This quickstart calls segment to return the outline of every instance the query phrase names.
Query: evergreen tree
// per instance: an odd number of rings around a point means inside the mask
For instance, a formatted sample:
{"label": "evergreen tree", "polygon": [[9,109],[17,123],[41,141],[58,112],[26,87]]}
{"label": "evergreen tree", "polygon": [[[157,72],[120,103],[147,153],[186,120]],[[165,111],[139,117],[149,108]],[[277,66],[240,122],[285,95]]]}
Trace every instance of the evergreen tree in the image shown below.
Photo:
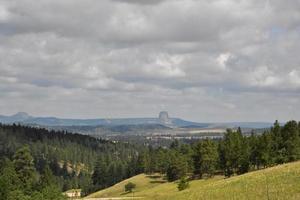
{"label": "evergreen tree", "polygon": [[282,130],[282,136],[285,142],[284,141],[284,146],[286,150],[287,155],[287,159],[290,163],[290,161],[294,161],[300,158],[300,141],[298,125],[296,121],[290,121],[286,123]]}
{"label": "evergreen tree", "polygon": [[242,155],[243,141],[243,137],[241,131],[239,130],[235,132],[231,130],[227,130],[227,132],[224,137],[223,141],[221,141],[219,147],[220,161],[220,165],[224,172],[225,176],[229,177],[235,173],[239,167],[239,162]]}
{"label": "evergreen tree", "polygon": [[242,146],[240,156],[238,162],[239,162],[238,166],[238,170],[237,173],[240,174],[247,173],[249,171],[251,163],[250,160],[250,146],[249,141],[246,137],[242,137]]}
{"label": "evergreen tree", "polygon": [[6,159],[3,164],[0,175],[0,200],[4,200],[8,199],[9,193],[16,190],[19,190],[21,185],[21,180],[20,180],[18,175],[15,170],[13,163],[10,160]]}
{"label": "evergreen tree", "polygon": [[194,174],[199,175],[201,179],[203,174],[208,174],[209,177],[213,176],[217,165],[218,159],[217,145],[212,141],[207,139],[200,142],[195,146],[193,158],[194,164]]}
{"label": "evergreen tree", "polygon": [[108,183],[107,181],[109,177],[108,176],[108,169],[106,163],[102,157],[99,157],[95,165],[94,171],[92,175],[92,179],[93,185],[97,186],[101,188],[102,188],[109,184]]}
{"label": "evergreen tree", "polygon": [[259,141],[257,145],[258,151],[258,160],[259,166],[263,166],[264,168],[269,166],[272,165],[274,157],[273,159],[272,154],[272,137],[271,133],[268,132],[264,132],[260,138],[259,136]]}
{"label": "evergreen tree", "polygon": [[179,153],[175,151],[171,151],[171,152],[169,155],[169,161],[167,169],[167,173],[166,173],[168,181],[174,181],[179,179],[185,176],[187,172],[187,167],[188,169],[186,158]]}
{"label": "evergreen tree", "polygon": [[43,171],[43,173],[41,177],[41,186],[44,188],[48,186],[54,186],[56,184],[55,177],[54,177],[52,172],[49,166],[50,165],[46,165]]}
{"label": "evergreen tree", "polygon": [[83,171],[81,171],[78,177],[79,181],[79,185],[81,189],[82,196],[86,196],[87,195],[91,192],[92,192],[91,190],[91,186],[93,185],[92,181],[91,176],[90,174]]}
{"label": "evergreen tree", "polygon": [[33,158],[31,155],[30,150],[28,146],[25,146],[21,148],[15,153],[13,163],[14,161],[14,166],[19,179],[21,180],[23,188],[27,195],[28,194],[32,191],[33,184],[34,185],[37,181],[37,175],[36,171],[34,167]]}
{"label": "evergreen tree", "polygon": [[255,132],[252,132],[251,135],[248,140],[249,141],[249,145],[250,151],[249,160],[252,165],[258,169],[259,168],[259,164],[258,155],[259,157],[258,146],[259,140],[258,136],[253,133]]}

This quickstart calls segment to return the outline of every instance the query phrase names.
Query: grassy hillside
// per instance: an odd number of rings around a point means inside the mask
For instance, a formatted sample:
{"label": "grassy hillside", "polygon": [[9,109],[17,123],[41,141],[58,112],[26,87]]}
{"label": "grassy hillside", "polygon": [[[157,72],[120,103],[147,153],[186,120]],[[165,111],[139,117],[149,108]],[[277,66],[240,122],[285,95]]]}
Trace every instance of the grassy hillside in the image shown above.
{"label": "grassy hillside", "polygon": [[235,199],[240,200],[263,199],[261,200],[270,199],[300,199],[300,162],[296,162],[266,169],[226,179],[222,177],[216,177],[212,179],[191,181],[190,188],[180,192],[177,189],[177,183],[164,183],[164,181],[156,176],[139,175],[124,181],[108,189],[100,191],[89,196],[89,198],[102,197],[121,197],[132,196],[132,194],[124,194],[124,185],[129,182],[134,182],[137,186],[134,196],[141,197],[146,200],[183,200],[181,199],[189,200],[211,200],[209,199],[218,200]]}
{"label": "grassy hillside", "polygon": [[132,194],[125,193],[124,188],[125,185],[129,182],[136,184],[135,194],[138,193],[142,193],[147,190],[152,189],[167,182],[160,176],[158,175],[149,175],[141,174],[121,182],[109,188],[100,191],[88,196],[88,198],[111,197],[120,197],[124,196],[124,197],[128,196],[132,196]]}

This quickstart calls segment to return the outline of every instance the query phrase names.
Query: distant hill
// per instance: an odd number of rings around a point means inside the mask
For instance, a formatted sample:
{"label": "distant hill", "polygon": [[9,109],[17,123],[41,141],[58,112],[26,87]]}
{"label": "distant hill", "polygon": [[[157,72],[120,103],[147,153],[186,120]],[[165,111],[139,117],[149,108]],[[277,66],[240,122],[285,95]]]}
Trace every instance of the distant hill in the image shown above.
{"label": "distant hill", "polygon": [[95,198],[128,197],[132,197],[132,193],[124,193],[124,186],[129,182],[136,184],[136,189],[134,193],[134,197],[140,197],[146,200],[173,200],[194,199],[217,200],[229,200],[234,199],[245,200],[254,199],[258,200],[273,199],[299,199],[300,197],[299,179],[300,173],[300,162],[295,162],[261,170],[225,179],[219,176],[209,179],[190,181],[190,188],[180,192],[178,191],[176,182],[168,183],[163,180],[161,176],[150,176],[142,174],[123,181],[111,187],[90,195],[85,199]]}
{"label": "distant hill", "polygon": [[159,118],[127,118],[105,119],[64,119],[53,117],[35,117],[23,112],[21,112],[11,116],[6,116],[0,115],[0,123],[6,123],[10,124],[14,123],[29,124],[33,125],[50,126],[105,126],[111,126],[134,125],[141,125],[158,124],[170,127],[194,126],[202,127],[206,127],[210,124],[204,123],[199,123],[187,121],[177,118],[168,118],[168,116],[164,118],[164,121]]}
{"label": "distant hill", "polygon": [[155,130],[164,131],[171,130],[171,128],[165,126],[160,124],[140,124],[138,125],[109,125],[89,126],[53,126],[49,127],[50,129],[57,130],[66,130],[73,133],[88,134],[88,135],[99,136],[114,134],[118,134],[122,133],[127,134],[141,135],[147,133],[157,131]]}
{"label": "distant hill", "polygon": [[273,126],[273,123],[267,122],[230,122],[226,123],[215,123],[208,125],[212,128],[220,128],[218,127],[225,128],[235,128],[239,127],[244,128],[254,128],[256,129],[269,128]]}
{"label": "distant hill", "polygon": [[188,121],[178,118],[169,118],[168,112],[164,111],[160,113],[158,118],[124,118],[106,119],[102,118],[96,119],[65,119],[54,117],[35,117],[28,114],[24,112],[20,112],[12,116],[8,116],[0,115],[0,123],[10,124],[15,123],[30,125],[36,125],[52,127],[65,126],[106,126],[111,127],[116,126],[122,130],[126,129],[128,125],[143,125],[147,128],[147,125],[161,125],[165,127],[174,128],[182,127],[187,128],[235,128],[237,127],[255,129],[268,128],[272,126],[272,123],[264,122],[242,122],[220,123],[201,123]]}

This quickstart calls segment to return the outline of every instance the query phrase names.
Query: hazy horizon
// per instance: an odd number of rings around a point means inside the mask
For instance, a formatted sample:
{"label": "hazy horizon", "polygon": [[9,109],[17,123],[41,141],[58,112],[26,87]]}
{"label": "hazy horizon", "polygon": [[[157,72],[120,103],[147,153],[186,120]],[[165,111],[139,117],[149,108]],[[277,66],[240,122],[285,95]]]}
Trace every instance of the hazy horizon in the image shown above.
{"label": "hazy horizon", "polygon": [[283,122],[293,119],[300,120],[300,58],[298,54],[300,50],[300,2],[291,0],[284,1],[256,0],[252,1],[240,0],[213,0],[209,1],[179,0],[89,0],[83,1],[63,0],[24,1],[10,0],[0,0],[0,115],[10,115],[23,111],[35,116],[53,116],[63,118],[121,118],[156,117],[160,111],[167,110],[171,116],[197,122],[223,122],[240,121],[251,122],[273,122],[277,119]]}
{"label": "hazy horizon", "polygon": [[[155,119],[160,117],[158,115],[152,116],[141,116],[129,117],[131,116],[125,117],[112,117],[100,116],[84,118],[78,118],[70,116],[62,117],[64,116],[54,116],[56,115],[51,116],[46,114],[47,115],[33,115],[30,113],[21,111],[19,112],[10,114],[6,114],[6,115],[0,113],[0,116],[4,116],[9,117],[20,114],[26,114],[30,116],[31,117],[38,117],[36,118],[43,117],[41,118],[53,117],[61,119],[72,119],[85,120],[104,119],[137,119],[148,118]],[[184,118],[176,116],[170,116],[170,114],[169,113],[169,118],[176,118],[192,122],[201,123],[225,123],[240,123],[238,122],[247,123],[273,123],[278,119],[274,119],[273,121],[241,121],[237,120],[229,121],[196,121],[189,119]],[[278,121],[281,123],[286,123],[286,121]]]}

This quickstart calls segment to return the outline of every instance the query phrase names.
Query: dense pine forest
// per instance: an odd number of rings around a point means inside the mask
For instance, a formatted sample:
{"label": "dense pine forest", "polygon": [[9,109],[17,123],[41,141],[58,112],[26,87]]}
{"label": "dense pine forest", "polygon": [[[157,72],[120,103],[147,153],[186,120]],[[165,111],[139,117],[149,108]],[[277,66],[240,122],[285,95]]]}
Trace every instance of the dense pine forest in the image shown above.
{"label": "dense pine forest", "polygon": [[[28,127],[17,125],[0,125],[0,143],[1,173],[0,182],[3,184],[7,183],[6,179],[11,179],[10,173],[6,173],[6,170],[11,170],[13,174],[23,179],[23,174],[18,174],[18,170],[25,170],[28,168],[32,169],[32,177],[34,177],[30,187],[35,188],[34,185],[44,181],[43,177],[46,172],[51,174],[53,185],[55,185],[57,190],[61,192],[73,188],[81,188],[84,194],[110,186],[122,180],[141,172],[135,171],[138,158],[139,147],[134,145],[103,140],[79,134],[73,134],[62,131],[60,132]],[[11,188],[9,182],[7,186],[7,191],[11,191],[24,192],[24,194],[32,194],[37,191],[30,191],[18,188]],[[22,162],[29,164],[22,167],[25,169],[20,169],[15,165],[19,156]],[[105,172],[107,176],[103,174],[103,166],[105,166]],[[97,177],[100,172],[101,176]],[[1,195],[5,200],[4,195]]]}
{"label": "dense pine forest", "polygon": [[64,199],[62,192],[72,188],[81,188],[83,195],[108,187],[122,180],[140,173],[158,173],[165,174],[168,181],[174,181],[180,179],[179,188],[184,190],[188,185],[188,179],[195,179],[208,178],[220,173],[227,177],[284,163],[300,160],[300,124],[295,121],[289,121],[283,127],[276,121],[274,126],[260,135],[254,133],[250,135],[243,135],[241,129],[233,130],[228,129],[222,140],[203,140],[190,144],[181,143],[176,140],[167,148],[154,148],[150,146],[138,146],[133,144],[97,139],[89,136],[68,133],[63,131],[53,131],[16,125],[0,125],[0,153],[1,157],[0,170],[0,199]]}

